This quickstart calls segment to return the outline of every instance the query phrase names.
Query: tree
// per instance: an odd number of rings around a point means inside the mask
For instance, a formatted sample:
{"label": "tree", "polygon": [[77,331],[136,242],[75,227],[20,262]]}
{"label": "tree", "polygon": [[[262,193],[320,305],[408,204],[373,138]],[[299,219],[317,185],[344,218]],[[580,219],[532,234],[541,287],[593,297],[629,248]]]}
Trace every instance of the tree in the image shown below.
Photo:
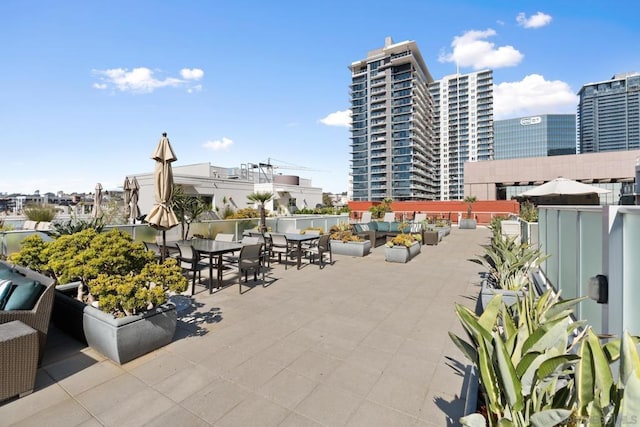
{"label": "tree", "polygon": [[274,196],[274,194],[269,192],[255,192],[248,195],[247,198],[249,201],[259,203],[260,207],[260,231],[263,233],[267,231],[266,220],[265,203],[271,200]]}
{"label": "tree", "polygon": [[472,210],[473,202],[474,204],[477,200],[476,196],[466,196],[463,201],[465,202],[463,203],[467,203],[467,218],[472,219]]}
{"label": "tree", "polygon": [[174,188],[172,204],[174,212],[181,224],[182,228],[182,239],[185,241],[189,233],[190,224],[197,219],[200,215],[206,211],[206,205],[200,196],[196,196],[185,193],[182,187],[178,185],[174,185]]}

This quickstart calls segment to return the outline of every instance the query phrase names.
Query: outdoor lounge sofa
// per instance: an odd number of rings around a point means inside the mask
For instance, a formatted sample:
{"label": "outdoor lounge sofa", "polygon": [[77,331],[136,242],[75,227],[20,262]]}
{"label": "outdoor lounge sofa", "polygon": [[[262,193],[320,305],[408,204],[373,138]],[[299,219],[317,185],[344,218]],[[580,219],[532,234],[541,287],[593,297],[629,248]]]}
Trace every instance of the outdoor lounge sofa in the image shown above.
{"label": "outdoor lounge sofa", "polygon": [[[0,260],[0,281],[10,281],[13,289],[2,304],[3,309],[0,309],[0,334],[2,334],[2,325],[17,320],[37,331],[38,339],[38,361],[42,360],[50,322],[54,298],[55,283],[54,279],[20,266],[13,266]],[[0,295],[0,300],[4,299]]]}
{"label": "outdoor lounge sofa", "polygon": [[[373,247],[377,247],[383,245],[390,239],[403,232],[400,228],[400,222],[396,221],[389,222],[385,221],[372,221],[366,224],[360,223],[352,224],[353,233],[367,240],[370,240]],[[405,225],[404,232],[419,233],[424,237],[422,225],[418,223]]]}

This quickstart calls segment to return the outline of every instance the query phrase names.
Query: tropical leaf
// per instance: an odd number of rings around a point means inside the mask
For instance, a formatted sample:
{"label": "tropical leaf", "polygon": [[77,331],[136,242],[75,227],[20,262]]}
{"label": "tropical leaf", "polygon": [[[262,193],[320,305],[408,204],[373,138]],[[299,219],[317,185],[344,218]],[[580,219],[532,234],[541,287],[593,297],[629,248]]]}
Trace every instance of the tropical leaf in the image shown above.
{"label": "tropical leaf", "polygon": [[546,427],[559,425],[565,421],[571,416],[572,412],[571,410],[563,409],[548,409],[536,413],[531,416],[530,420],[533,426],[540,427]]}
{"label": "tropical leaf", "polygon": [[471,345],[453,333],[449,332],[449,335],[452,340],[465,356],[468,359],[477,366],[478,362],[478,356],[476,348]]}
{"label": "tropical leaf", "polygon": [[486,421],[483,415],[478,413],[474,413],[464,417],[459,420],[462,426],[477,427],[486,427]]}
{"label": "tropical leaf", "polygon": [[498,373],[497,377],[501,385],[501,390],[506,396],[507,402],[513,411],[519,411],[524,408],[522,390],[522,386],[510,358],[503,341],[498,333],[494,331],[493,336],[493,343],[495,350],[495,355],[497,363]]}

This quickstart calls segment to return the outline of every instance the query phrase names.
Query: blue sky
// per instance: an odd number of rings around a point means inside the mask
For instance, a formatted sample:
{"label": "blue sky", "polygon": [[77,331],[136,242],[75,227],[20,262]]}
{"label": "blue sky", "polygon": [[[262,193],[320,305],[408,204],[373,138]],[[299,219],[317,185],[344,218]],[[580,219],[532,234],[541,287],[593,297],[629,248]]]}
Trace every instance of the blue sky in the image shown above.
{"label": "blue sky", "polygon": [[64,191],[92,192],[98,181],[107,190],[120,188],[126,175],[153,171],[152,153],[163,131],[168,133],[180,165],[203,162],[229,167],[269,160],[284,167],[277,171],[313,179],[313,185],[331,192],[346,191],[349,168],[349,64],[366,57],[368,51],[381,47],[388,35],[396,42],[415,39],[435,80],[456,72],[456,61],[462,73],[487,68],[494,69],[495,119],[546,113],[575,113],[577,92],[584,83],[609,79],[614,73],[640,71],[638,3],[546,1],[467,1],[445,2],[408,0],[394,3],[378,1],[143,1],[65,1],[1,0],[0,10],[4,25],[0,26],[0,143],[2,158],[0,193]]}

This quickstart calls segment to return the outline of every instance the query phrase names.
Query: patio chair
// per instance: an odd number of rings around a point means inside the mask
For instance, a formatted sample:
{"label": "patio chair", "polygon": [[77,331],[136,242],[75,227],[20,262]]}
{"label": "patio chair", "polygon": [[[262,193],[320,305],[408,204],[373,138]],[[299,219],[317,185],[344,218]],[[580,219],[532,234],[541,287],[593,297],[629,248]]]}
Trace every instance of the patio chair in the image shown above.
{"label": "patio chair", "polygon": [[208,269],[209,265],[207,262],[201,261],[198,252],[194,251],[190,244],[186,243],[177,243],[177,246],[179,254],[177,259],[180,266],[187,275],[192,274],[192,288],[191,295],[195,294],[196,273],[197,273],[199,282],[201,279],[201,274],[202,270]]}
{"label": "patio chair", "polygon": [[413,222],[415,223],[419,223],[426,220],[426,213],[416,213],[414,216]]}
{"label": "patio chair", "polygon": [[[256,236],[244,236],[241,241],[242,245],[252,245],[260,243],[259,238]],[[236,253],[232,253],[229,255],[224,255],[222,260],[232,263],[237,263],[239,258],[240,257],[234,254]]]}
{"label": "patio chair", "polygon": [[155,252],[154,253],[157,262],[159,263],[162,257],[160,246],[158,244],[150,242],[144,242],[145,248],[149,251]]}
{"label": "patio chair", "polygon": [[332,264],[333,263],[332,256],[330,234],[320,235],[317,246],[312,247],[307,249],[307,252],[310,256],[310,261],[313,263],[314,258],[317,254],[319,261],[319,266],[321,269],[324,267],[323,262],[325,253],[329,253],[329,263]]}
{"label": "patio chair", "polygon": [[214,240],[218,241],[233,242],[234,240],[234,234],[228,233],[219,233],[214,237],[216,238]]}
{"label": "patio chair", "polygon": [[395,213],[393,212],[386,212],[383,219],[384,222],[394,222],[395,220]]}
{"label": "patio chair", "polygon": [[360,222],[363,223],[367,223],[371,222],[372,218],[372,213],[370,212],[363,212],[362,215]]}
{"label": "patio chair", "polygon": [[270,253],[272,256],[276,254],[278,255],[278,262],[282,264],[282,255],[286,256],[285,257],[285,270],[287,269],[288,263],[287,261],[288,257],[292,255],[293,251],[292,245],[289,242],[285,235],[283,234],[272,233],[270,236],[271,238],[271,242]]}
{"label": "patio chair", "polygon": [[[246,284],[249,271],[253,271],[254,277],[254,283],[257,279],[257,273],[261,270],[262,262],[262,248],[263,246],[260,242],[255,244],[244,245],[241,249],[237,264],[238,272],[238,277],[239,293],[242,294],[242,273],[244,272],[245,282]],[[262,270],[262,274],[263,288],[265,283],[264,278],[264,270]]]}

